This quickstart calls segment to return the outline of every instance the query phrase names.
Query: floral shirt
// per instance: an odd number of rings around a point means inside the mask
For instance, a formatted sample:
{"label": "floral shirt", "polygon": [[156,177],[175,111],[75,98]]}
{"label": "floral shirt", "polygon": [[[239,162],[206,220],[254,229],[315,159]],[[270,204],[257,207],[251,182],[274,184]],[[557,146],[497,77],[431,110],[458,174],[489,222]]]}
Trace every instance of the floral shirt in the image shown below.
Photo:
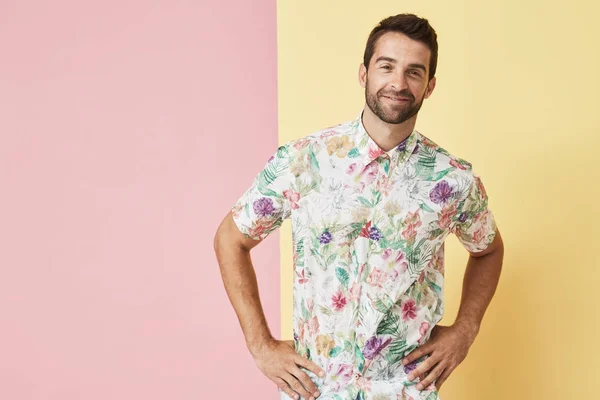
{"label": "floral shirt", "polygon": [[[473,171],[471,164],[452,155],[416,130],[395,148],[385,152],[374,142],[362,125],[362,112],[356,119],[286,143],[280,146],[232,208],[233,218],[240,231],[251,239],[265,238],[289,217],[292,225],[294,282],[293,287],[293,328],[296,351],[321,367],[327,374],[322,378],[305,369],[320,391],[320,400],[353,400],[440,399],[434,383],[420,391],[416,387],[418,380],[408,381],[407,376],[424,358],[403,367],[401,358],[428,340],[432,329],[443,317],[444,241],[453,232],[469,252],[483,251],[492,241],[496,232],[496,225],[482,181]],[[281,400],[290,398],[281,390]]]}

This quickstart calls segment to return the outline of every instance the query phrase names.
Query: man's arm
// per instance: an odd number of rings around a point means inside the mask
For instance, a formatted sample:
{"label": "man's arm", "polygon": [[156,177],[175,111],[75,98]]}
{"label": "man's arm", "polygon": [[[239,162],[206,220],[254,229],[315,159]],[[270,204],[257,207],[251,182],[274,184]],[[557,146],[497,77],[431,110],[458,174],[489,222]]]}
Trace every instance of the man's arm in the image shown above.
{"label": "man's arm", "polygon": [[256,240],[248,238],[240,232],[229,212],[217,230],[214,239],[214,248],[218,261],[224,285],[231,304],[234,308],[245,337],[246,343],[260,370],[280,388],[292,398],[296,398],[300,395],[307,399],[311,398],[311,392],[316,398],[319,394],[316,387],[308,375],[299,369],[300,366],[310,370],[318,375],[325,374],[320,368],[309,360],[296,353],[293,341],[281,341],[274,339],[269,329],[260,300],[255,271],[250,256],[250,250],[262,242],[262,239]]}
{"label": "man's arm", "polygon": [[260,300],[256,276],[250,255],[250,250],[262,242],[262,239],[256,240],[245,237],[237,228],[230,213],[228,213],[216,232],[214,239],[214,247],[224,285],[229,299],[236,313],[245,337],[247,346],[253,356],[262,345],[273,338],[268,326]]}
{"label": "man's arm", "polygon": [[463,281],[461,301],[457,317],[454,326],[461,327],[472,343],[479,331],[482,320],[489,304],[495,293],[499,280],[503,263],[504,247],[502,239],[499,231],[497,231],[494,240],[484,251],[477,253],[470,253]]}
{"label": "man's arm", "polygon": [[418,377],[420,381],[416,386],[420,390],[427,388],[435,382],[435,387],[439,390],[455,368],[466,358],[467,354],[477,335],[485,312],[494,294],[498,284],[503,261],[504,245],[498,229],[494,239],[485,250],[475,253],[471,251],[463,281],[463,288],[459,312],[454,324],[447,326],[436,325],[433,329],[430,338],[424,345],[417,348],[406,356],[401,362],[405,365],[411,363],[425,355],[430,355],[423,362],[408,375],[408,379],[412,381]]}

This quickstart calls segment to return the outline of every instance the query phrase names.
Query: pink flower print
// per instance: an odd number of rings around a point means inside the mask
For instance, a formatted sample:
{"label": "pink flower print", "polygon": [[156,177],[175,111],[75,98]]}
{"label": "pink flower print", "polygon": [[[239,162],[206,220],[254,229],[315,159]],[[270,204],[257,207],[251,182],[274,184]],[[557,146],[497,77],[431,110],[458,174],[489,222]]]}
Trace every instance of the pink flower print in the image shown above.
{"label": "pink flower print", "polygon": [[357,163],[353,163],[349,165],[346,171],[346,173],[350,175],[354,174],[357,169]]}
{"label": "pink flower print", "polygon": [[466,166],[460,163],[453,159],[451,159],[450,162],[451,165],[458,168],[462,170],[466,170],[467,168]]}
{"label": "pink flower print", "polygon": [[414,398],[407,393],[406,392],[406,387],[402,387],[402,392],[397,394],[397,400],[414,400]]}
{"label": "pink flower print", "polygon": [[451,223],[452,219],[457,213],[456,204],[454,203],[446,203],[442,209],[440,216],[438,220],[438,225],[440,229],[445,229],[449,227]]}
{"label": "pink flower print", "polygon": [[486,191],[484,186],[480,178],[478,177],[475,178],[477,186],[477,187],[480,193],[480,198],[484,199],[485,198],[487,197]]}
{"label": "pink flower print", "polygon": [[388,248],[387,248],[382,252],[381,257],[382,259],[386,260],[390,257],[392,253],[392,249]]}
{"label": "pink flower print", "polygon": [[298,336],[298,340],[302,342],[304,341],[305,328],[306,324],[301,318],[298,322],[298,330],[297,334]]}
{"label": "pink flower print", "polygon": [[371,184],[375,179],[377,175],[379,164],[375,162],[372,162],[366,166],[364,171],[363,173],[363,177],[362,181],[366,184]]}
{"label": "pink flower print", "polygon": [[340,364],[330,363],[327,369],[327,377],[331,384],[333,392],[338,391],[342,386],[346,386],[347,383],[351,380],[352,376],[353,369],[352,365],[348,364]]}
{"label": "pink flower print", "polygon": [[414,300],[415,299],[409,299],[402,303],[402,316],[404,321],[415,319],[417,316],[416,310],[417,312],[416,304]]}
{"label": "pink flower print", "polygon": [[296,271],[296,275],[298,276],[298,283],[303,284],[308,282],[309,280],[309,279],[305,277],[305,270],[303,269],[301,274]]}
{"label": "pink flower print", "polygon": [[419,275],[417,279],[417,282],[420,284],[422,284],[425,278],[425,271],[423,270]]}
{"label": "pink flower print", "polygon": [[346,298],[341,292],[342,291],[338,291],[337,293],[332,296],[332,300],[334,309],[337,311],[339,311],[343,309],[347,303],[347,299]]}
{"label": "pink flower print", "polygon": [[307,308],[309,312],[312,312],[314,308],[314,299],[307,299],[306,304]]}
{"label": "pink flower print", "polygon": [[301,138],[303,139],[299,139],[294,145],[294,149],[295,148],[299,150],[305,147],[309,144],[310,140],[307,138]]}
{"label": "pink flower print", "polygon": [[249,235],[253,237],[259,237],[265,233],[268,228],[268,225],[266,225],[260,224],[250,229],[249,230]]}
{"label": "pink flower print", "polygon": [[300,194],[297,192],[290,189],[286,190],[284,190],[283,194],[285,198],[289,200],[292,209],[298,209],[299,207],[297,203],[297,202],[300,198]]}
{"label": "pink flower print", "polygon": [[334,130],[329,130],[331,131],[327,131],[320,134],[319,137],[320,138],[322,139],[325,138],[335,135],[337,132]]}
{"label": "pink flower print", "polygon": [[480,226],[482,227],[480,228],[473,233],[473,242],[477,244],[481,243],[483,241],[484,237],[484,231],[485,227],[484,226]]}
{"label": "pink flower print", "polygon": [[350,289],[350,297],[352,301],[358,301],[360,297],[362,287],[359,283],[355,282],[356,283],[353,283]]}
{"label": "pink flower print", "polygon": [[384,150],[377,146],[370,146],[369,149],[369,158],[373,159],[374,160],[385,152]]}
{"label": "pink flower print", "polygon": [[428,322],[422,322],[419,329],[419,332],[421,336],[418,342],[421,344],[425,337],[429,329],[430,325]]}
{"label": "pink flower print", "polygon": [[308,329],[311,336],[315,336],[319,330],[319,322],[317,317],[315,316],[308,321]]}
{"label": "pink flower print", "polygon": [[420,210],[418,209],[413,212],[409,212],[406,217],[406,222],[410,224],[413,224],[419,226],[421,225],[420,214]]}
{"label": "pink flower print", "polygon": [[378,268],[373,268],[373,269],[369,275],[370,282],[369,283],[374,286],[381,287],[383,287],[383,285],[386,281],[390,279],[390,278],[385,272]]}
{"label": "pink flower print", "polygon": [[398,254],[395,259],[395,263],[399,265],[403,265],[405,266],[404,269],[406,269],[408,265],[407,260],[405,256],[405,253],[400,250],[398,250]]}
{"label": "pink flower print", "polygon": [[[355,376],[355,380],[358,387],[358,388],[364,392],[370,392],[371,390],[371,386],[372,382],[371,379],[368,379],[361,375],[356,374]],[[367,363],[365,363],[365,366],[367,366]]]}
{"label": "pink flower print", "polygon": [[406,218],[405,222],[406,224],[404,229],[401,233],[404,239],[408,241],[416,239],[417,234],[416,229],[422,225],[422,223],[420,219],[420,215],[418,210],[413,213],[409,212]]}
{"label": "pink flower print", "polygon": [[393,180],[390,180],[388,176],[383,174],[377,184],[377,188],[381,193],[383,195],[387,196],[392,188]]}

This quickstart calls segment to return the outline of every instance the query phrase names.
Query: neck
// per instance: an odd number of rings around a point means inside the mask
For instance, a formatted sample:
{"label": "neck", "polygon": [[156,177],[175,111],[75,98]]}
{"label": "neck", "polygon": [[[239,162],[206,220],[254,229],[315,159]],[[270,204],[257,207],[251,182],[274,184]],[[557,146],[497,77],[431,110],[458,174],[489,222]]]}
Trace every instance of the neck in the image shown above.
{"label": "neck", "polygon": [[373,113],[369,107],[365,104],[362,117],[362,122],[368,134],[379,147],[385,151],[388,151],[395,147],[408,137],[414,129],[416,122],[417,114],[400,124],[392,124],[382,121],[378,116]]}

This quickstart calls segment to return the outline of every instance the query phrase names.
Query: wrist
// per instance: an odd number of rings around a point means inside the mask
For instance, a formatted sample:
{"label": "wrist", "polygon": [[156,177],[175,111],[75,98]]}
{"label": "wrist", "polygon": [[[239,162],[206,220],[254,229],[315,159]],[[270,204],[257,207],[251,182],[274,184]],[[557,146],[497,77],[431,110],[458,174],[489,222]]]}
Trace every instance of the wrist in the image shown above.
{"label": "wrist", "polygon": [[253,357],[256,358],[258,354],[260,354],[264,348],[265,348],[271,343],[275,340],[272,336],[268,335],[270,336],[265,336],[260,338],[256,338],[251,340],[246,340],[247,347]]}
{"label": "wrist", "polygon": [[457,329],[466,337],[468,338],[469,344],[473,343],[480,330],[480,324],[476,322],[457,319],[453,325]]}

